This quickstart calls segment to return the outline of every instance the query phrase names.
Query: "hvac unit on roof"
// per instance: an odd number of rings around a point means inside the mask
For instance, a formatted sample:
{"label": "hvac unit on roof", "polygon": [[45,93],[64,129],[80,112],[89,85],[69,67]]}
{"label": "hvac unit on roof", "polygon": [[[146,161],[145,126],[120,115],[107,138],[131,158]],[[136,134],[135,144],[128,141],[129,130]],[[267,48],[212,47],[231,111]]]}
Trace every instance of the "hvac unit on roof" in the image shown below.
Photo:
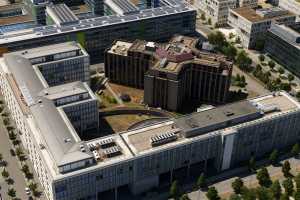
{"label": "hvac unit on roof", "polygon": [[159,134],[161,135],[156,135],[151,137],[150,140],[152,146],[157,146],[171,142],[177,140],[177,135],[173,132],[166,132],[168,133]]}
{"label": "hvac unit on roof", "polygon": [[104,150],[104,155],[109,158],[117,156],[122,154],[121,149],[119,146],[114,146],[109,148],[108,148]]}

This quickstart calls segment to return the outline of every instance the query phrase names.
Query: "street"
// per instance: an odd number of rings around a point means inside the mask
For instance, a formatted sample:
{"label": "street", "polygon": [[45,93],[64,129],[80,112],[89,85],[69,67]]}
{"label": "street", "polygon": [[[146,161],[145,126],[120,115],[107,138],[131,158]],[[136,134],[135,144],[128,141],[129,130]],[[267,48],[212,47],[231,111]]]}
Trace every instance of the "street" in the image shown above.
{"label": "street", "polygon": [[[25,181],[24,176],[20,168],[18,161],[16,157],[11,156],[10,152],[11,144],[9,140],[7,131],[3,123],[2,118],[0,121],[0,152],[3,156],[3,160],[7,161],[8,165],[7,165],[6,169],[9,173],[11,178],[14,180],[14,184],[12,186],[16,191],[16,196],[22,200],[24,200],[28,199],[28,194],[27,196],[24,189],[27,187]],[[8,187],[6,182],[3,179],[1,175],[0,181],[1,191],[0,191],[2,196],[4,200],[9,199],[7,195],[7,191]],[[1,171],[2,173],[2,168]]]}

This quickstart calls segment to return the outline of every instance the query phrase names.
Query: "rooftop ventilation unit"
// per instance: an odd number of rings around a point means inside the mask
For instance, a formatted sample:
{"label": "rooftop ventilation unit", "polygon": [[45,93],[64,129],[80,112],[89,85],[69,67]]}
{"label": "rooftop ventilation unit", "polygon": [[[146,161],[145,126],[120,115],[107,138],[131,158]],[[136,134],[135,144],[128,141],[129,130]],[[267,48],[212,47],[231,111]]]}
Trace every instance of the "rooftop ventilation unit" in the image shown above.
{"label": "rooftop ventilation unit", "polygon": [[104,148],[108,148],[114,146],[115,146],[115,141],[111,138],[106,138],[108,139],[101,140],[99,143],[100,147],[104,149]]}
{"label": "rooftop ventilation unit", "polygon": [[163,134],[152,136],[150,139],[152,147],[153,146],[157,146],[161,145],[177,140],[177,134],[176,136],[175,132],[168,132]]}
{"label": "rooftop ventilation unit", "polygon": [[107,156],[109,158],[117,156],[122,154],[121,150],[119,146],[112,146],[114,147],[107,148],[104,152],[105,156]]}

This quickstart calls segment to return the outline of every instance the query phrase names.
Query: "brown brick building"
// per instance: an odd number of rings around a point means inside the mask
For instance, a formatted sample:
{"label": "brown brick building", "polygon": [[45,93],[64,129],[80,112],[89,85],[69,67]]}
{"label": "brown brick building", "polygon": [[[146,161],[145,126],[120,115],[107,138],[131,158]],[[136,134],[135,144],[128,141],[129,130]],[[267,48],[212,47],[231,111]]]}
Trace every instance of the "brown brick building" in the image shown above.
{"label": "brown brick building", "polygon": [[220,104],[226,101],[229,89],[232,70],[232,63],[226,60],[224,56],[201,52],[196,49],[197,40],[193,38],[180,36],[176,36],[166,44],[158,44],[151,42],[140,41],[138,40],[132,43],[116,41],[111,48],[106,51],[105,58],[105,72],[107,77],[113,82],[140,88],[144,88],[144,102],[150,106],[155,107],[159,107],[170,110],[180,110],[184,103],[193,102],[200,102],[212,104]]}

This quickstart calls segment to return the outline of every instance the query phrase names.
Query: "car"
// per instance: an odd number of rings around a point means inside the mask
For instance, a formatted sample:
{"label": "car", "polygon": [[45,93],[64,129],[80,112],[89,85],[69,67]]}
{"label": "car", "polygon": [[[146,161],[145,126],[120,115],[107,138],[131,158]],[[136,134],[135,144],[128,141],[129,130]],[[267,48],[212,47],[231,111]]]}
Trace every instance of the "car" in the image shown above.
{"label": "car", "polygon": [[25,189],[26,194],[29,195],[30,195],[31,192],[29,188],[27,186]]}

